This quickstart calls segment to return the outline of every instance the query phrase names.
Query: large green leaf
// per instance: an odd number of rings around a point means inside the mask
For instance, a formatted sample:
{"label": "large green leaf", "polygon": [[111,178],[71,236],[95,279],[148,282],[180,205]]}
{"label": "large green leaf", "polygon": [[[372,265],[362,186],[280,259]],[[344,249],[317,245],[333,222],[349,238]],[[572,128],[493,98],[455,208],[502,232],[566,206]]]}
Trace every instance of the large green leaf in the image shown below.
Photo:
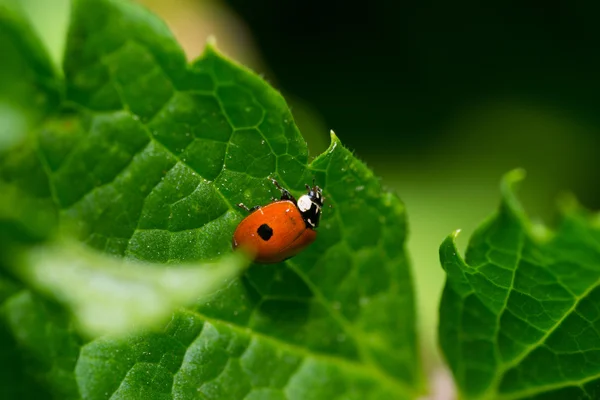
{"label": "large green leaf", "polygon": [[[241,278],[231,281],[221,290],[175,313],[165,329],[150,329],[123,337],[108,336],[85,342],[73,329],[75,325],[55,304],[39,298],[38,290],[75,309],[88,282],[68,268],[49,281],[43,263],[16,269],[28,288],[6,299],[3,311],[18,343],[40,359],[42,378],[60,398],[188,398],[313,399],[414,398],[422,387],[415,333],[413,294],[405,250],[406,218],[403,205],[395,195],[384,192],[370,170],[343,147],[334,134],[329,149],[309,164],[306,144],[295,125],[284,99],[256,75],[218,54],[211,45],[191,66],[163,23],[137,5],[115,0],[81,0],[74,2],[64,67],[66,97],[59,111],[44,120],[33,141],[27,141],[0,160],[0,179],[19,193],[56,208],[61,230],[98,250],[134,262],[152,262],[174,268],[185,262],[217,260],[231,252],[231,233],[245,214],[236,204],[264,204],[279,193],[267,178],[272,175],[298,196],[313,178],[324,188],[327,203],[316,243],[293,259],[276,265],[253,265]],[[39,333],[50,331],[53,339],[40,344]],[[60,293],[75,284],[85,286],[70,293]],[[65,354],[60,361],[53,354]]]}
{"label": "large green leaf", "polygon": [[459,255],[454,242],[455,234],[446,239],[439,250],[442,264],[448,275],[440,310],[440,344],[464,399],[597,399],[600,395],[600,321],[600,220],[577,206],[565,208],[562,221],[555,232],[549,233],[534,229],[527,220],[513,192],[513,185],[522,178],[522,172],[517,170],[507,175],[502,184],[502,203],[499,211],[476,232],[471,239],[464,259]]}

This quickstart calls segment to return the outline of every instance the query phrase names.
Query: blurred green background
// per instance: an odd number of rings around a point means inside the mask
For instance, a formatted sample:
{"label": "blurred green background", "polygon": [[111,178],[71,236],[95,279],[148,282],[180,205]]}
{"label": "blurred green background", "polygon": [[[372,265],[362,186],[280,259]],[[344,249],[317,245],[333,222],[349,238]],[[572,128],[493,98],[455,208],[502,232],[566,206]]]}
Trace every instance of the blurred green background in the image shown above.
{"label": "blurred green background", "polygon": [[[599,26],[596,21],[600,6],[597,2],[510,1],[406,2],[372,1],[352,4],[340,1],[218,0],[139,0],[165,19],[192,60],[201,52],[208,36],[215,35],[219,49],[261,74],[285,95],[314,156],[327,147],[330,128],[381,177],[384,185],[397,193],[407,205],[410,225],[409,247],[415,275],[424,360],[429,373],[441,365],[435,342],[438,303],[444,277],[438,261],[438,246],[446,235],[458,228],[464,230],[459,243],[464,247],[473,229],[496,209],[498,198],[498,182],[502,174],[516,167],[525,167],[529,176],[520,194],[530,218],[552,224],[555,220],[554,201],[562,191],[574,192],[585,207],[600,209],[600,160],[600,115],[597,111],[600,89],[600,53],[596,50]],[[46,42],[55,61],[60,64],[68,10],[68,0],[21,0]]]}

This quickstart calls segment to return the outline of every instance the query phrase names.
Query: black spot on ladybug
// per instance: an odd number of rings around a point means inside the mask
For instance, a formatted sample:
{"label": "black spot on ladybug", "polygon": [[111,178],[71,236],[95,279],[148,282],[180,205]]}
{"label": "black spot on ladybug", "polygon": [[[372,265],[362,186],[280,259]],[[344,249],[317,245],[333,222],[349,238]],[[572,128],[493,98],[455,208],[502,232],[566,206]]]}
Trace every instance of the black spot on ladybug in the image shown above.
{"label": "black spot on ladybug", "polygon": [[258,235],[265,241],[267,241],[271,238],[273,234],[273,230],[270,226],[266,224],[262,224],[257,230]]}

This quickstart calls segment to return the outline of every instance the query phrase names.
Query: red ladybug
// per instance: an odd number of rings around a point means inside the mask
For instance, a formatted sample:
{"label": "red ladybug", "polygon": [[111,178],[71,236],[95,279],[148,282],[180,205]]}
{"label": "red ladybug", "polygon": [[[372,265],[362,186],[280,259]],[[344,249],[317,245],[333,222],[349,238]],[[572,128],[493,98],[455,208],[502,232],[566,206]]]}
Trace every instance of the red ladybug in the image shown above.
{"label": "red ladybug", "polygon": [[265,206],[256,206],[250,209],[241,203],[237,205],[252,213],[240,222],[233,235],[232,244],[234,250],[241,246],[254,255],[254,261],[261,263],[275,263],[283,261],[297,254],[310,245],[316,238],[317,233],[314,229],[318,227],[324,200],[320,187],[306,185],[308,193],[301,196],[297,201],[288,190],[281,187],[275,179],[271,180],[281,192],[281,198]]}

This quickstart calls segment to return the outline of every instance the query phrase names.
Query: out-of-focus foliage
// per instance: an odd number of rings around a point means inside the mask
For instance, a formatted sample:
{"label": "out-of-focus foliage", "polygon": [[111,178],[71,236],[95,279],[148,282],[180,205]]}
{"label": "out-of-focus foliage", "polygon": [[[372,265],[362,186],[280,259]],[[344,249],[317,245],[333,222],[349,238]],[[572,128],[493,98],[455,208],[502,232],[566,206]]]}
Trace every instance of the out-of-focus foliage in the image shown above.
{"label": "out-of-focus foliage", "polygon": [[33,123],[41,118],[53,109],[58,103],[60,91],[56,78],[57,73],[49,60],[45,49],[39,41],[17,3],[6,0],[1,0],[0,5],[0,49],[2,56],[0,67],[0,152],[23,139]]}

